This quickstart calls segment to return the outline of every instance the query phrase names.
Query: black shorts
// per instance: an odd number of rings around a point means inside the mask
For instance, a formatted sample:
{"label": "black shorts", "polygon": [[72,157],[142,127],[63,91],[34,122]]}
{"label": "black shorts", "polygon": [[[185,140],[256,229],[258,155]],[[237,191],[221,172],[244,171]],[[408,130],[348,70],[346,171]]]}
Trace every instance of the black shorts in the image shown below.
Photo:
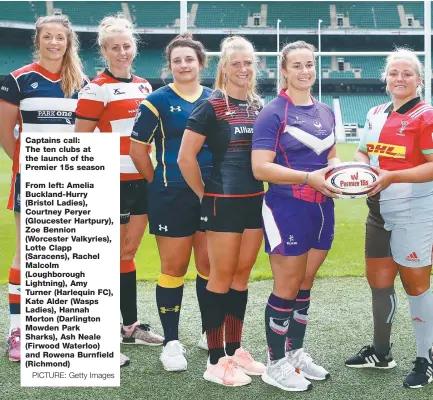
{"label": "black shorts", "polygon": [[191,236],[199,230],[200,224],[200,201],[196,194],[188,187],[167,187],[154,183],[149,185],[149,195],[148,199],[149,211],[149,232],[155,235],[169,237],[186,237]]}
{"label": "black shorts", "polygon": [[130,217],[132,215],[143,215],[147,214],[148,207],[147,204],[148,199],[147,198],[147,181],[143,179],[138,180],[122,181],[120,183],[120,224],[125,224],[129,223]]}
{"label": "black shorts", "polygon": [[207,230],[218,232],[225,232],[242,233],[247,229],[262,229],[262,213],[263,195],[248,197],[227,197],[203,196],[201,211],[201,222],[200,229]]}
{"label": "black shorts", "polygon": [[369,213],[367,217],[366,224],[365,249],[365,258],[381,258],[392,257],[390,242],[391,240],[391,232],[384,229],[385,222],[380,214],[379,202],[373,201],[370,198],[367,202],[369,209]]}

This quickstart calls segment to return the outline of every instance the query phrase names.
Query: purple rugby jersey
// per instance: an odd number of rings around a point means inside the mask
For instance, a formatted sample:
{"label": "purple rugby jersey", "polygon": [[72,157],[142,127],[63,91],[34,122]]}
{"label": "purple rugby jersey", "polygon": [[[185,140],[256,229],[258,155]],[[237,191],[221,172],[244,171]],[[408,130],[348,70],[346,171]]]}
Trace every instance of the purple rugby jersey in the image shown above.
{"label": "purple rugby jersey", "polygon": [[[253,137],[252,150],[270,150],[276,152],[275,163],[291,169],[310,172],[328,166],[328,154],[336,142],[335,133],[335,120],[333,112],[327,105],[316,101],[310,106],[295,106],[283,89],[280,94],[262,109],[255,122]],[[269,183],[269,191],[304,200],[310,202],[321,203],[326,201],[327,197],[316,191],[307,185],[299,184],[282,185]]]}

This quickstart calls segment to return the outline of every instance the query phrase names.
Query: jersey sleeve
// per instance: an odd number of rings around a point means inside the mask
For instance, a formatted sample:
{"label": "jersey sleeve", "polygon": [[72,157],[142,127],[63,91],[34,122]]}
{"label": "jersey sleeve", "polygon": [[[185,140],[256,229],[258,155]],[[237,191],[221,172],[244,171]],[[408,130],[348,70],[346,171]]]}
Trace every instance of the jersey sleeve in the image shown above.
{"label": "jersey sleeve", "polygon": [[78,103],[76,111],[76,118],[83,119],[93,121],[99,121],[100,117],[103,113],[107,103],[107,100],[105,99],[104,88],[94,83],[90,82],[80,92],[78,98]]}
{"label": "jersey sleeve", "polygon": [[270,106],[265,106],[263,110],[259,114],[255,122],[253,131],[252,150],[265,150],[276,151],[278,145],[279,135],[279,130],[282,128],[280,119],[278,115],[272,110]]}
{"label": "jersey sleeve", "polygon": [[366,118],[366,121],[364,125],[363,133],[360,139],[360,141],[358,145],[358,149],[365,153],[367,153],[367,134],[368,130],[371,130],[371,124],[370,119],[374,108],[373,108],[368,111]]}
{"label": "jersey sleeve", "polygon": [[424,122],[420,137],[420,147],[422,154],[433,154],[433,114],[432,117],[428,120]]}
{"label": "jersey sleeve", "polygon": [[150,95],[149,97],[141,102],[139,109],[136,116],[133,129],[131,135],[131,140],[134,141],[145,144],[150,145],[160,123],[160,114],[158,108],[158,100],[156,96]]}
{"label": "jersey sleeve", "polygon": [[17,80],[10,73],[5,79],[0,89],[0,99],[12,104],[19,106],[21,99],[21,94],[19,86]]}
{"label": "jersey sleeve", "polygon": [[193,110],[187,122],[186,129],[190,130],[206,137],[213,132],[214,128],[216,125],[217,120],[214,108],[208,99],[204,99],[204,100],[198,103]]}

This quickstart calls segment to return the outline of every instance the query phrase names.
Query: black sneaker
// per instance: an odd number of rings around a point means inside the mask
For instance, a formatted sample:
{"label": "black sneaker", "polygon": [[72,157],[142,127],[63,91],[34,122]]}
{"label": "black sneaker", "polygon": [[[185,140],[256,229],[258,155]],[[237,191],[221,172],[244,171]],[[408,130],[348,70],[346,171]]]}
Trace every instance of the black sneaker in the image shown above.
{"label": "black sneaker", "polygon": [[406,388],[420,388],[432,382],[433,380],[433,364],[429,363],[428,360],[422,357],[417,357],[415,361],[413,362],[414,366],[412,370],[405,379],[403,385]]}
{"label": "black sneaker", "polygon": [[353,368],[368,368],[387,369],[391,369],[396,367],[396,362],[392,359],[391,348],[388,354],[384,356],[376,354],[373,345],[369,345],[363,347],[357,354],[351,357],[345,361],[345,366]]}

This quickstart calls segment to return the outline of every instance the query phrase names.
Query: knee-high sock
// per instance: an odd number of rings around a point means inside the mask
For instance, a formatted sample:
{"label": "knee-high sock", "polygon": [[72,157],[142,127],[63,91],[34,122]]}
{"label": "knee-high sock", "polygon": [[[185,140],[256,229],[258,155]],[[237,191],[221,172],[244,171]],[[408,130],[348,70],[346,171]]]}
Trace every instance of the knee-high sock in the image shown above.
{"label": "knee-high sock", "polygon": [[397,297],[395,291],[394,286],[390,286],[390,287],[382,289],[371,288],[372,294],[372,304],[374,324],[374,328],[373,345],[377,354],[382,355],[388,355],[391,346],[390,339],[392,324],[397,308]]}
{"label": "knee-high sock", "polygon": [[203,295],[203,310],[202,319],[206,332],[207,340],[209,351],[210,364],[217,364],[220,358],[225,356],[223,340],[224,328],[224,321],[226,310],[226,299],[227,293],[216,293],[206,289]]}
{"label": "knee-high sock", "polygon": [[243,291],[239,291],[232,289],[230,289],[226,297],[227,304],[226,307],[226,312],[224,324],[225,328],[226,352],[227,356],[232,356],[240,346],[242,334],[243,324],[246,308],[248,296],[248,290]]}
{"label": "knee-high sock", "polygon": [[412,296],[408,295],[411,318],[415,333],[417,348],[417,357],[424,357],[431,363],[433,362],[432,357],[433,335],[433,294],[430,288],[425,292],[418,296]]}
{"label": "knee-high sock", "polygon": [[298,293],[296,300],[293,313],[293,317],[290,322],[287,335],[286,346],[286,351],[290,351],[299,349],[303,347],[303,343],[306,331],[308,320],[308,314],[310,303],[310,290],[304,290],[300,289]]}
{"label": "knee-high sock", "polygon": [[20,281],[20,270],[11,267],[9,273],[9,297],[10,319],[10,334],[13,329],[20,328],[20,305],[21,297],[20,292],[21,294]]}
{"label": "knee-high sock", "polygon": [[136,269],[134,260],[120,260],[120,308],[122,317],[123,325],[128,326],[132,325],[138,320],[137,313],[137,299],[136,276]]}
{"label": "knee-high sock", "polygon": [[161,274],[156,287],[156,301],[161,322],[164,332],[165,339],[163,344],[165,346],[167,342],[174,340],[178,340],[178,333],[180,313],[183,295],[184,283],[184,277],[177,277]]}
{"label": "knee-high sock", "polygon": [[269,298],[265,311],[265,321],[266,335],[270,361],[276,361],[285,357],[285,345],[290,319],[293,314],[293,310],[295,303],[295,299],[284,299],[276,296],[272,293]]}
{"label": "knee-high sock", "polygon": [[[197,298],[201,315],[203,314],[203,295],[206,289],[207,284],[209,278],[197,272],[196,281],[196,290]],[[202,319],[202,332],[205,332],[204,324]]]}

